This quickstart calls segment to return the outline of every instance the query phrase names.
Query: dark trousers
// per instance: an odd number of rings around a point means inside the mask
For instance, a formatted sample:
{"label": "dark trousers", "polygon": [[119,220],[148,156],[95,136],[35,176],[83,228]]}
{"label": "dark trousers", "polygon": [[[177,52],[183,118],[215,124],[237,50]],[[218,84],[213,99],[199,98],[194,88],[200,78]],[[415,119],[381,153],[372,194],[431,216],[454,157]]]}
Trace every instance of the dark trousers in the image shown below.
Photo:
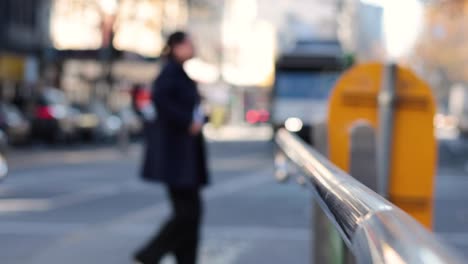
{"label": "dark trousers", "polygon": [[169,188],[168,192],[170,199],[173,212],[172,216],[159,232],[137,256],[137,259],[147,264],[159,263],[165,255],[171,253],[175,255],[178,264],[196,264],[202,211],[202,207],[200,193],[200,189],[177,189]]}

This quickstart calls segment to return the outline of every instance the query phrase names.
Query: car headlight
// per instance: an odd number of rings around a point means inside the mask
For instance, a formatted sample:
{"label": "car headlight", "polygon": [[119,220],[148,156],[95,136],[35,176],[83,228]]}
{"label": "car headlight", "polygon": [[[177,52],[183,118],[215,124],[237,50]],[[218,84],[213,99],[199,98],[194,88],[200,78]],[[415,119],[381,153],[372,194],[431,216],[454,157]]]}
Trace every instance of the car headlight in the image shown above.
{"label": "car headlight", "polygon": [[106,121],[107,128],[112,131],[116,131],[120,129],[122,127],[122,123],[121,119],[116,116],[113,115],[113,116],[108,117]]}
{"label": "car headlight", "polygon": [[302,130],[303,126],[303,121],[298,118],[288,118],[285,122],[285,127],[288,131],[293,132],[298,132]]}
{"label": "car headlight", "polygon": [[51,113],[54,118],[58,119],[62,119],[66,117],[67,115],[67,110],[65,106],[61,105],[55,105],[51,107]]}
{"label": "car headlight", "polygon": [[0,180],[5,179],[8,174],[8,165],[6,160],[2,154],[0,154]]}

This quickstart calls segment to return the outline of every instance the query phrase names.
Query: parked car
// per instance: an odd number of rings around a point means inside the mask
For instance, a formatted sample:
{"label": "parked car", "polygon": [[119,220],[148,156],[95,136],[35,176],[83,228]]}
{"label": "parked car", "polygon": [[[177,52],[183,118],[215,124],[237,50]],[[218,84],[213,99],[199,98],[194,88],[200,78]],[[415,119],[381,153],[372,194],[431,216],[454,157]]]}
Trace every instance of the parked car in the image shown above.
{"label": "parked car", "polygon": [[122,126],[122,122],[120,118],[116,115],[114,115],[104,103],[100,101],[95,101],[91,103],[90,110],[98,117],[99,123],[98,129],[96,133],[98,138],[103,139],[112,139],[116,138]]}
{"label": "parked car", "polygon": [[122,123],[121,119],[117,116],[112,114],[110,110],[109,110],[102,101],[95,100],[88,105],[80,106],[73,106],[78,112],[75,118],[75,124],[78,130],[79,135],[87,139],[98,140],[111,140],[116,138],[120,129],[121,129]]}
{"label": "parked car", "polygon": [[270,112],[264,109],[256,110],[258,109],[252,109],[246,112],[246,121],[251,124],[263,124],[269,122],[270,118]]}
{"label": "parked car", "polygon": [[63,141],[73,139],[76,135],[77,129],[75,123],[76,117],[80,112],[72,107],[66,97],[64,92],[55,88],[47,88],[41,92],[36,103],[35,114],[33,120],[33,132],[35,137],[52,142]]}
{"label": "parked car", "polygon": [[138,115],[132,108],[133,107],[126,107],[122,109],[121,109],[118,114],[123,126],[124,127],[129,130],[128,131],[130,136],[137,136],[141,134],[143,129],[143,124],[142,120]]}
{"label": "parked car", "polygon": [[74,117],[74,125],[76,129],[77,134],[80,139],[90,140],[94,139],[97,129],[99,125],[99,119],[96,114],[91,111],[89,105],[73,105],[72,107],[76,113]]}
{"label": "parked car", "polygon": [[8,164],[6,158],[6,154],[8,141],[6,133],[1,129],[0,130],[0,181],[2,181],[7,177],[9,170]]}
{"label": "parked car", "polygon": [[0,111],[1,127],[8,139],[9,143],[16,144],[24,143],[28,141],[30,136],[31,128],[30,122],[26,119],[22,113],[15,105],[4,102],[0,102]]}

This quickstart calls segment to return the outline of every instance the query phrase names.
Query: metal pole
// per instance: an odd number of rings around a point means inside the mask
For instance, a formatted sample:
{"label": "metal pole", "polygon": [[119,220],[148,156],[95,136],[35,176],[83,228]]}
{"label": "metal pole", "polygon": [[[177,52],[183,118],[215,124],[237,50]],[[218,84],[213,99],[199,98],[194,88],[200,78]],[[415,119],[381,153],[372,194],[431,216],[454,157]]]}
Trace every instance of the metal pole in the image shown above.
{"label": "metal pole", "polygon": [[396,95],[397,65],[392,63],[384,66],[382,89],[378,97],[379,109],[379,122],[377,146],[377,192],[384,197],[388,197],[388,190],[392,152],[393,134],[394,110]]}
{"label": "metal pole", "polygon": [[[313,249],[311,252],[311,263],[314,264],[320,263],[341,264],[353,263],[348,261],[348,256],[352,255],[340,237],[340,235],[334,225],[329,220],[327,215],[319,205],[315,199],[312,202],[311,218],[312,222],[311,231],[311,242]],[[315,143],[315,149],[323,155],[328,155],[327,136],[327,127],[325,123],[321,123],[316,125],[311,135],[313,140]]]}
{"label": "metal pole", "polygon": [[119,131],[118,138],[118,143],[120,151],[125,154],[128,154],[129,149],[130,145],[130,136],[128,124],[124,121],[123,120],[121,130]]}

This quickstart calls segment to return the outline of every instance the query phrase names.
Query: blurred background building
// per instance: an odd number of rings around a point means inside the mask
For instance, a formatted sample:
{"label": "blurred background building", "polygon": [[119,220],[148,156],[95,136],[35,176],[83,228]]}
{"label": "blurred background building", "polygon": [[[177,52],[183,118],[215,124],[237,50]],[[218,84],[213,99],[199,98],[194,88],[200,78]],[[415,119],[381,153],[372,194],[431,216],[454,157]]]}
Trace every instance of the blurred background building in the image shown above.
{"label": "blurred background building", "polygon": [[[62,93],[75,112],[90,114],[96,104],[109,115],[121,118],[122,112],[131,113],[132,89],[142,86],[147,91],[158,70],[165,35],[177,29],[187,29],[192,32],[198,48],[198,56],[186,66],[193,77],[199,81],[206,97],[211,104],[222,108],[224,122],[241,123],[246,121],[246,115],[250,110],[263,111],[269,108],[268,98],[275,80],[275,65],[278,57],[295,49],[297,44],[314,41],[339,41],[347,56],[358,61],[383,61],[395,59],[413,68],[433,86],[442,112],[449,112],[452,86],[465,87],[467,82],[464,56],[467,1],[408,1],[404,12],[398,9],[398,1],[390,3],[377,0],[278,0],[273,3],[265,0],[38,0],[5,0],[0,3],[0,78],[2,100],[17,107],[27,121],[37,119],[37,101],[44,87],[53,87]],[[396,33],[407,42],[394,42],[387,36]]]}

